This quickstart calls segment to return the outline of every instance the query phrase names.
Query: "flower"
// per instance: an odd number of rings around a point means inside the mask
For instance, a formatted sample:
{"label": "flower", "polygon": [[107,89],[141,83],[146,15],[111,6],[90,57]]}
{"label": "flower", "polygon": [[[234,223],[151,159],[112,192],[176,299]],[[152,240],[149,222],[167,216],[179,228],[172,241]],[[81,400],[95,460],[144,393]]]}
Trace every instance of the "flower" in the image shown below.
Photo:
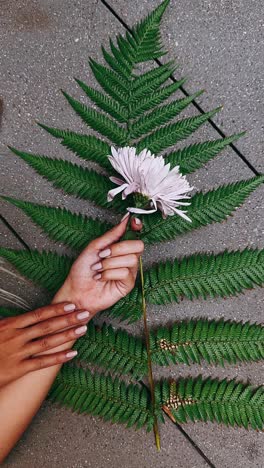
{"label": "flower", "polygon": [[132,207],[126,208],[129,212],[141,214],[155,213],[159,208],[164,218],[176,214],[189,221],[191,221],[184,212],[177,207],[190,205],[191,204],[180,200],[191,198],[186,193],[193,189],[189,184],[185,177],[179,171],[179,165],[170,170],[170,163],[166,164],[163,156],[155,157],[149,150],[145,149],[137,155],[136,148],[129,146],[116,149],[111,147],[112,155],[107,156],[113,168],[124,178],[110,177],[111,181],[119,186],[113,189],[108,192],[108,201],[112,201],[117,194],[121,192],[123,200],[129,195],[133,193],[142,195],[145,201],[144,205],[148,204],[149,210],[145,205],[143,208],[137,207]]}

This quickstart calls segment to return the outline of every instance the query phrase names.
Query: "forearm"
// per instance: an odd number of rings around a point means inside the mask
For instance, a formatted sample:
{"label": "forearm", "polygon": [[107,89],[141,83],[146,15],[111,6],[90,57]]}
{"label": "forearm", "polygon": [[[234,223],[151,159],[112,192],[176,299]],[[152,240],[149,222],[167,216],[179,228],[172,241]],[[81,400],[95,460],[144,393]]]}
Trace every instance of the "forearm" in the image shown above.
{"label": "forearm", "polygon": [[[60,369],[61,364],[32,372],[16,380],[5,386],[0,388],[0,463],[5,458],[21,436],[39,409],[43,401],[46,397]],[[61,291],[53,298],[53,303],[57,303],[70,299]],[[71,348],[75,341],[72,341],[52,350],[54,352]]]}

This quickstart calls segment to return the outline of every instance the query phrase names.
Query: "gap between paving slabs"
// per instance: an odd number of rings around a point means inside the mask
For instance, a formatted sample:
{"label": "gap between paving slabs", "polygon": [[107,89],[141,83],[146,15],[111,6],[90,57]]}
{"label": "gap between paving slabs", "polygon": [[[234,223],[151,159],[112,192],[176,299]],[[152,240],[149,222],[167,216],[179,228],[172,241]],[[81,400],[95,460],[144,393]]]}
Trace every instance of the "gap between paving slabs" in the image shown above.
{"label": "gap between paving slabs", "polygon": [[[179,424],[175,424],[175,426],[182,434],[204,460],[208,465],[214,468],[215,466],[208,458],[205,454],[195,442],[183,428]],[[247,159],[235,145],[231,143],[230,146],[235,153],[247,166],[255,175],[258,175],[259,173],[251,163]],[[123,27],[129,31],[132,31],[129,27],[125,22],[111,6],[105,0],[101,0],[101,2],[117,20],[121,23]],[[0,215],[0,218],[13,235],[15,236],[24,247],[28,249],[29,247],[22,237],[20,236],[12,226],[4,217]],[[224,132],[218,127],[212,119],[209,119],[208,122],[215,131],[222,137],[226,136]],[[192,103],[197,110],[202,114],[206,113],[201,106],[197,102],[193,101]],[[180,88],[182,92],[186,97],[190,95],[182,85]],[[172,74],[170,78],[173,82],[178,81]],[[160,66],[162,65],[162,61],[156,60],[154,61]]]}

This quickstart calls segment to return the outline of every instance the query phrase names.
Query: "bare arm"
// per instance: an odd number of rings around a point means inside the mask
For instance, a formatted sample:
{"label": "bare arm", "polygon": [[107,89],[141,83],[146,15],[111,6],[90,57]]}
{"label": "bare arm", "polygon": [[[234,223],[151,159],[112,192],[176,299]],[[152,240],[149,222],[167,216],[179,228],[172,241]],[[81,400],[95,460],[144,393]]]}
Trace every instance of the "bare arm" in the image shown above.
{"label": "bare arm", "polygon": [[[128,241],[118,242],[125,231],[128,220],[128,218],[103,236],[90,243],[73,265],[70,273],[63,286],[54,297],[53,303],[58,303],[64,301],[69,301],[75,304],[77,309],[88,310],[91,317],[97,312],[111,306],[121,298],[130,292],[134,285],[137,272],[138,258],[144,247],[142,241]],[[1,387],[1,379],[0,381],[0,462],[4,459],[19,439],[40,407],[60,369],[65,359],[55,364],[50,364],[51,367],[39,369],[35,368],[25,375]],[[45,354],[52,353],[60,352],[60,356],[72,347],[74,340],[72,335],[71,340],[52,348],[41,355]],[[135,224],[131,226],[136,230],[141,230],[142,224]],[[40,359],[40,353],[36,352],[35,359]],[[64,324],[61,329],[65,328]]]}

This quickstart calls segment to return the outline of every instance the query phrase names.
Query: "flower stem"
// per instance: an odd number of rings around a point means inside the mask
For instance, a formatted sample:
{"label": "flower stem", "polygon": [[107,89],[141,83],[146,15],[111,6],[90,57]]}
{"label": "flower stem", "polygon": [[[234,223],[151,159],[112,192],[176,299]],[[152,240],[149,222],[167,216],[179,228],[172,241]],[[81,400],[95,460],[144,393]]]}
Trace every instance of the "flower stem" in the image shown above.
{"label": "flower stem", "polygon": [[148,377],[150,388],[151,396],[152,412],[153,410],[154,423],[153,427],[157,451],[160,451],[160,436],[159,434],[157,418],[155,414],[155,390],[153,378],[152,366],[150,346],[150,340],[148,327],[147,322],[147,313],[145,295],[144,282],[143,263],[141,255],[139,259],[140,273],[141,284],[142,294],[142,306],[144,325],[144,329],[146,344],[147,353],[148,371]]}

